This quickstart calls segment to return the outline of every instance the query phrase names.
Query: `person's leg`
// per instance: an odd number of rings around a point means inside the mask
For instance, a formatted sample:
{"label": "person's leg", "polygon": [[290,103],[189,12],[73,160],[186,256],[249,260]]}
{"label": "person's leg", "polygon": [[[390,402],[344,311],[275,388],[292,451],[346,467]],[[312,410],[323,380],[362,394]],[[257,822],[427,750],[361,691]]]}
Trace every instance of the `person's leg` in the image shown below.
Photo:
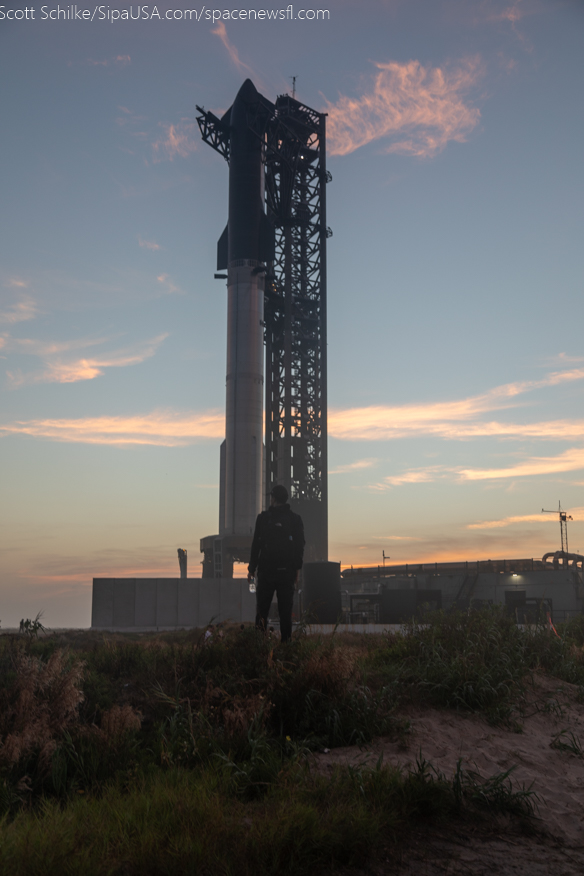
{"label": "person's leg", "polygon": [[277,591],[278,608],[280,623],[281,641],[286,642],[291,639],[292,627],[292,613],[296,572],[289,572],[282,580],[278,582]]}
{"label": "person's leg", "polygon": [[267,628],[268,615],[276,587],[275,583],[272,579],[258,576],[256,588],[256,614],[255,627],[265,632]]}

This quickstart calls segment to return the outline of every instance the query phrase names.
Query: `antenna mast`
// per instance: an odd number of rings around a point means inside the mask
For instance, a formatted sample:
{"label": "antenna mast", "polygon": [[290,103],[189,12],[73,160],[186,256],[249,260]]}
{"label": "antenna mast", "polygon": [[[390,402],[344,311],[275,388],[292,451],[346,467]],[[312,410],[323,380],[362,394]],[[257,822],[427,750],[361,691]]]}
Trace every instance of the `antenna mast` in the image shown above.
{"label": "antenna mast", "polygon": [[558,511],[549,511],[542,508],[542,513],[549,513],[558,514],[559,518],[561,535],[561,548],[562,552],[568,553],[568,542],[567,521],[574,519],[561,509],[561,501],[558,504]]}

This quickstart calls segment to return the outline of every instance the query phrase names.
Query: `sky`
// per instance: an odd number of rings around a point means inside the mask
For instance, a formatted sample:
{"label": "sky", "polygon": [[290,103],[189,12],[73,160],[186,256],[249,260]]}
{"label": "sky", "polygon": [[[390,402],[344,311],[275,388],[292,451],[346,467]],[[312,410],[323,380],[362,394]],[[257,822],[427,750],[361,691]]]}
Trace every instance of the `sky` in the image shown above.
{"label": "sky", "polygon": [[0,231],[0,621],[4,629],[42,610],[48,627],[90,625],[92,577],[178,577],[177,547],[187,548],[190,576],[200,576],[199,538],[217,532],[219,449],[224,429],[226,285],[214,279],[216,244],[227,220],[228,167],[200,138],[195,104],[222,114],[247,76],[271,100],[296,85],[298,99],[328,115],[328,240],[329,557],[346,565],[416,562],[536,557],[561,545],[557,513],[558,501],[570,514],[569,549],[584,552],[584,333],[583,279],[584,5],[577,0],[305,0],[305,6],[258,3],[217,8],[176,4],[87,6],[0,5],[1,178]]}

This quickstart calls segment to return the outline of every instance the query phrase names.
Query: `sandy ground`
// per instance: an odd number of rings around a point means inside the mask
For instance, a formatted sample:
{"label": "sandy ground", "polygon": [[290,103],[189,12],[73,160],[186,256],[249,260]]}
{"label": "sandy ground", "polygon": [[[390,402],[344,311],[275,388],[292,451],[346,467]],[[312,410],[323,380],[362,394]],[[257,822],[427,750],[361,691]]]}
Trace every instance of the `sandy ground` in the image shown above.
{"label": "sandy ground", "polygon": [[426,834],[415,838],[409,847],[403,851],[400,860],[387,860],[362,870],[346,870],[336,876],[446,876],[511,876],[581,876],[584,872],[584,856],[581,851],[559,845],[539,837],[528,838],[515,835],[496,835],[478,832],[470,833],[457,832],[448,836],[433,834]]}
{"label": "sandy ground", "polygon": [[318,766],[326,772],[339,763],[359,764],[366,760],[373,766],[382,753],[384,762],[404,767],[413,766],[420,755],[448,777],[452,776],[460,757],[464,766],[487,777],[513,767],[512,780],[516,787],[532,787],[539,797],[538,819],[534,823],[535,835],[525,837],[513,823],[470,831],[462,827],[454,833],[434,832],[420,834],[404,852],[402,862],[388,861],[361,872],[378,875],[393,873],[432,876],[439,874],[485,874],[551,876],[584,876],[584,757],[549,747],[553,738],[564,729],[570,732],[584,744],[584,706],[575,702],[576,688],[563,682],[538,675],[521,732],[491,726],[479,717],[445,710],[412,710],[408,715],[412,726],[407,749],[386,740],[378,740],[367,749],[341,748],[317,755]]}

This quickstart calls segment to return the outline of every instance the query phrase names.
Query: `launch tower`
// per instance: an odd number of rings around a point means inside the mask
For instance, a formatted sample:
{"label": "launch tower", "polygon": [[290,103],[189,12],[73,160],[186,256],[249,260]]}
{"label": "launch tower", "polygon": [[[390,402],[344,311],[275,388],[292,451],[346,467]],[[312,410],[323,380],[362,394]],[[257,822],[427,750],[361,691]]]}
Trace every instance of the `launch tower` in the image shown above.
{"label": "launch tower", "polygon": [[[326,184],[332,179],[326,168],[325,116],[288,95],[279,96],[274,104],[258,93],[249,79],[244,82],[231,108],[220,118],[200,108],[197,120],[204,140],[229,162],[229,219],[217,247],[217,271],[228,271],[228,327],[226,437],[221,449],[220,506],[219,534],[201,539],[204,577],[232,577],[233,561],[248,562],[255,515],[266,506],[271,487],[280,482],[288,488],[292,509],[301,514],[305,525],[307,562],[328,560],[327,483],[326,277],[326,240],[332,233],[326,224]],[[258,393],[265,373],[265,429],[262,442],[258,418]],[[266,363],[258,361],[258,325],[262,324]]]}

